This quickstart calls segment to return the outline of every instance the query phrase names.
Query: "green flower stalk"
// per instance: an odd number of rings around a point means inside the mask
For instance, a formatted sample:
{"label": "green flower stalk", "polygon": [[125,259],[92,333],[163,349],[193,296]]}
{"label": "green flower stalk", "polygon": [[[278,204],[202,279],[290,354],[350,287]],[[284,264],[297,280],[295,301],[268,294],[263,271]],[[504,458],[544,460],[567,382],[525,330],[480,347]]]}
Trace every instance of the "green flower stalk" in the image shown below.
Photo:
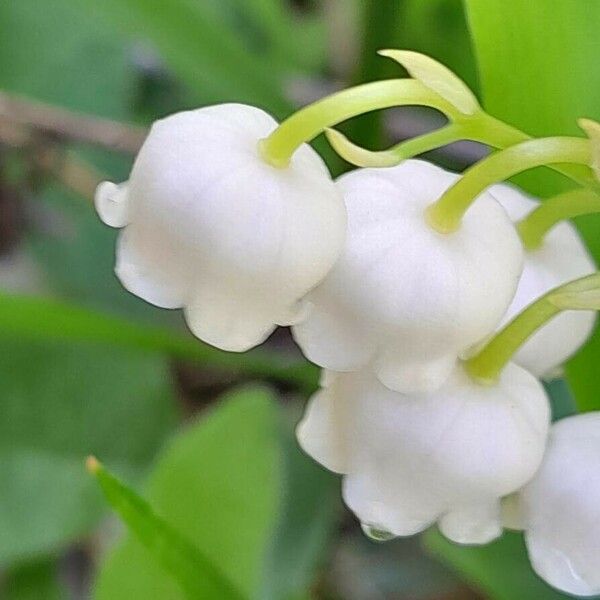
{"label": "green flower stalk", "polygon": [[534,302],[519,314],[499,332],[493,337],[473,356],[464,361],[465,370],[476,381],[484,385],[493,385],[498,379],[503,369],[511,359],[515,353],[529,337],[559,313],[568,310],[600,310],[600,272],[569,282],[552,290]]}
{"label": "green flower stalk", "polygon": [[451,123],[439,129],[410,139],[387,150],[379,151],[371,151],[354,144],[342,133],[334,129],[328,128],[325,132],[328,140],[333,149],[346,161],[358,167],[390,167],[398,165],[405,160],[464,138],[461,126],[457,123]]}
{"label": "green flower stalk", "polygon": [[352,117],[376,110],[406,105],[415,105],[428,106],[438,110],[447,115],[452,115],[456,112],[452,104],[418,81],[407,79],[392,79],[359,85],[331,95],[301,109],[282,122],[271,134],[260,142],[261,154],[268,163],[279,168],[287,167],[294,152],[304,143],[309,141],[328,128]]}
{"label": "green flower stalk", "polygon": [[[427,220],[432,227],[441,233],[451,233],[459,228],[463,215],[480,194],[491,185],[508,179],[526,170],[550,164],[569,163],[590,165],[592,157],[590,141],[584,138],[572,137],[549,137],[525,141],[498,152],[480,161],[466,171],[464,175],[437,200],[427,211]],[[584,185],[598,189],[598,181],[590,175],[577,178]]]}
{"label": "green flower stalk", "polygon": [[600,196],[591,190],[583,188],[566,191],[546,200],[519,222],[517,224],[518,231],[525,248],[529,250],[535,250],[541,246],[545,236],[549,230],[561,221],[579,216],[600,212]]}

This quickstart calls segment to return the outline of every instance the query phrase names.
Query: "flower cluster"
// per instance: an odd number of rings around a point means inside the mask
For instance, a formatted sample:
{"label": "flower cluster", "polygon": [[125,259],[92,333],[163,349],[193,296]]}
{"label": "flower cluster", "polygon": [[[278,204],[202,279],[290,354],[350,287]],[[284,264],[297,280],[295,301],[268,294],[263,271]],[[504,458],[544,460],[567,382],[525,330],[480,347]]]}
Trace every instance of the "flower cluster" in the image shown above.
{"label": "flower cluster", "polygon": [[[549,402],[539,378],[550,376],[589,338],[600,301],[600,276],[576,230],[564,219],[600,209],[596,173],[600,158],[599,125],[585,120],[581,123],[589,138],[532,138],[485,113],[461,80],[430,58],[410,52],[388,51],[383,53],[404,65],[412,77],[353,87],[306,107],[279,125],[261,109],[238,104],[225,104],[177,114],[155,123],[135,162],[129,181],[120,185],[105,183],[98,188],[96,207],[105,224],[122,228],[117,247],[116,274],[127,289],[157,306],[182,309],[194,335],[224,350],[243,351],[261,343],[277,325],[291,325],[294,337],[307,358],[324,369],[320,390],[312,397],[297,433],[303,449],[327,468],[343,475],[343,497],[370,536],[381,539],[415,534],[436,523],[445,536],[461,544],[484,544],[498,537],[506,526],[524,530],[534,569],[549,583],[572,594],[600,593],[598,503],[600,499],[600,415],[575,416],[551,427]],[[445,113],[450,123],[443,129],[377,153],[360,148],[330,127],[359,113],[406,104],[430,106]],[[457,139],[476,139],[499,149],[460,176],[411,157]],[[554,165],[580,187],[541,203],[502,181],[531,166]],[[325,130],[335,150],[359,168],[333,181],[322,159],[306,142]],[[584,169],[572,169],[565,163],[582,163]]]}

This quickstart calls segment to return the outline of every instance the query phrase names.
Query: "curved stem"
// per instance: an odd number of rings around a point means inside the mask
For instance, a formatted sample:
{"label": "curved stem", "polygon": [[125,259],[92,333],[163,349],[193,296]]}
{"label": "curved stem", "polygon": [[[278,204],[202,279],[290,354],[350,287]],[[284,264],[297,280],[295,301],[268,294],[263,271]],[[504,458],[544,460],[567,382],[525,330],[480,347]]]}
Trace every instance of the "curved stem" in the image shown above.
{"label": "curved stem", "polygon": [[461,126],[456,123],[452,123],[433,131],[410,139],[400,143],[389,150],[389,152],[393,152],[399,159],[404,160],[463,139]]}
{"label": "curved stem", "polygon": [[378,151],[371,151],[353,143],[342,133],[334,129],[327,129],[325,133],[330,144],[337,154],[350,163],[359,167],[390,167],[395,166],[407,159],[461,139],[459,126],[451,123],[443,127],[433,131],[402,142],[386,150]]}
{"label": "curved stem", "polygon": [[545,236],[550,229],[561,221],[583,215],[600,212],[600,196],[587,189],[575,189],[557,195],[544,201],[517,224],[517,230],[526,249],[533,250],[541,246]]}
{"label": "curved stem", "polygon": [[[484,112],[482,112],[461,123],[463,138],[481,143],[500,150],[534,138],[520,130]],[[595,187],[597,183],[590,167],[586,165],[574,164],[546,164],[545,166],[586,187]]]}
{"label": "curved stem", "polygon": [[502,329],[475,355],[464,362],[464,367],[468,374],[476,381],[485,385],[493,384],[498,379],[502,370],[514,354],[529,337],[556,315],[565,310],[600,310],[600,272],[567,283],[552,290],[531,304],[520,313]]}
{"label": "curved stem", "polygon": [[292,155],[302,143],[309,141],[324,130],[352,117],[375,110],[406,105],[417,105],[428,106],[438,110],[450,117],[454,116],[457,111],[452,105],[418,81],[410,79],[393,79],[369,83],[353,87],[331,95],[301,109],[282,122],[269,136],[260,142],[261,155],[269,164],[281,168],[287,166]]}
{"label": "curved stem", "polygon": [[548,164],[569,163],[589,164],[591,159],[589,140],[575,137],[551,137],[524,141],[497,152],[475,164],[427,210],[427,218],[430,225],[441,233],[450,233],[458,229],[465,212],[484,190],[495,183],[503,181],[523,171]]}

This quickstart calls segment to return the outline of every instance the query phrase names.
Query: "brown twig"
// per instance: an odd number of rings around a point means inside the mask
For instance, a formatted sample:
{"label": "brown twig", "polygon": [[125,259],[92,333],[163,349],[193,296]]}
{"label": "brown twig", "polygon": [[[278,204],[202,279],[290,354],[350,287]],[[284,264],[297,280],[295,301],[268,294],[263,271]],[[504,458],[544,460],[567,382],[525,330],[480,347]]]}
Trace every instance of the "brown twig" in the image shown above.
{"label": "brown twig", "polygon": [[30,159],[42,173],[47,173],[78,194],[87,198],[93,198],[95,189],[100,181],[104,178],[100,172],[87,162],[65,148],[64,142],[82,142],[112,150],[133,154],[137,153],[147,134],[146,130],[140,127],[124,124],[110,120],[78,114],[64,109],[0,92],[0,145],[27,150]]}
{"label": "brown twig", "polygon": [[84,198],[93,199],[97,187],[106,177],[93,166],[73,153],[69,152],[57,145],[40,147],[37,158],[37,164],[44,172],[48,173],[66,187]]}
{"label": "brown twig", "polygon": [[0,91],[0,135],[4,136],[7,130],[12,133],[18,128],[26,132],[36,132],[64,141],[74,141],[86,143],[116,151],[132,154],[137,153],[147,134],[147,130],[141,127],[106,119],[79,114],[68,110]]}

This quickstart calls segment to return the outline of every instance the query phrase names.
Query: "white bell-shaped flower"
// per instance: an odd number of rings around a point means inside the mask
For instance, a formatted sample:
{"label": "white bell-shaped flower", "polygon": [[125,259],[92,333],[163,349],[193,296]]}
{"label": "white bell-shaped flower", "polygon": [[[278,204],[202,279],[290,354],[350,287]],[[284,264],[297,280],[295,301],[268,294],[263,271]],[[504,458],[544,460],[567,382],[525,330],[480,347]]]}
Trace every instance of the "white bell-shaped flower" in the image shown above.
{"label": "white bell-shaped flower", "polygon": [[483,194],[467,213],[459,230],[450,234],[440,234],[426,223],[425,211],[459,176],[420,160],[409,160],[395,167],[361,169],[343,176],[336,181],[344,197],[348,213],[348,232],[345,248],[336,265],[323,282],[308,297],[312,305],[308,318],[294,328],[295,339],[310,360],[327,369],[342,372],[357,370],[369,364],[383,383],[392,389],[405,392],[436,389],[451,371],[458,354],[493,331],[511,302],[522,267],[523,251],[515,229],[503,208],[489,194]]}
{"label": "white bell-shaped flower", "polygon": [[[564,283],[595,272],[596,267],[577,231],[571,223],[563,221],[552,228],[546,235],[540,248],[526,251],[523,270],[515,296],[503,320],[504,325],[532,302],[550,290]],[[578,311],[564,311],[534,333],[512,359],[538,377],[550,376],[583,345],[593,330],[596,316],[595,311]],[[504,208],[514,222],[519,221],[538,206],[539,202],[512,186],[502,184],[491,187],[489,191]]]}
{"label": "white bell-shaped flower", "polygon": [[533,568],[549,584],[567,593],[582,596],[600,594],[600,413],[596,412],[569,417],[554,424],[550,432],[547,450],[541,467],[532,481],[524,488],[519,497],[520,519],[525,532],[526,545]]}
{"label": "white bell-shaped flower", "polygon": [[342,198],[320,156],[306,143],[297,150],[287,168],[274,168],[261,157],[258,143],[278,125],[273,118],[259,108],[238,104],[224,104],[178,113],[155,123],[136,160],[128,182],[118,186],[107,182],[99,187],[95,203],[102,220],[113,227],[125,227],[118,241],[116,272],[125,288],[151,303],[164,308],[184,308],[186,319],[195,336],[224,350],[243,351],[263,341],[277,325],[291,324],[298,317],[302,297],[325,276],[341,252],[347,223]]}
{"label": "white bell-shaped flower", "polygon": [[535,473],[542,458],[549,425],[549,405],[544,391],[537,379],[517,365],[510,363],[494,386],[483,386],[474,382],[458,365],[441,388],[433,392],[406,395],[393,391],[382,385],[369,370],[326,377],[321,389],[312,397],[297,432],[300,445],[311,456],[330,470],[344,475],[343,492],[345,503],[370,530],[397,536],[412,535],[425,529],[437,521],[442,533],[458,543],[477,544],[489,542],[501,533],[500,499],[523,486]]}

